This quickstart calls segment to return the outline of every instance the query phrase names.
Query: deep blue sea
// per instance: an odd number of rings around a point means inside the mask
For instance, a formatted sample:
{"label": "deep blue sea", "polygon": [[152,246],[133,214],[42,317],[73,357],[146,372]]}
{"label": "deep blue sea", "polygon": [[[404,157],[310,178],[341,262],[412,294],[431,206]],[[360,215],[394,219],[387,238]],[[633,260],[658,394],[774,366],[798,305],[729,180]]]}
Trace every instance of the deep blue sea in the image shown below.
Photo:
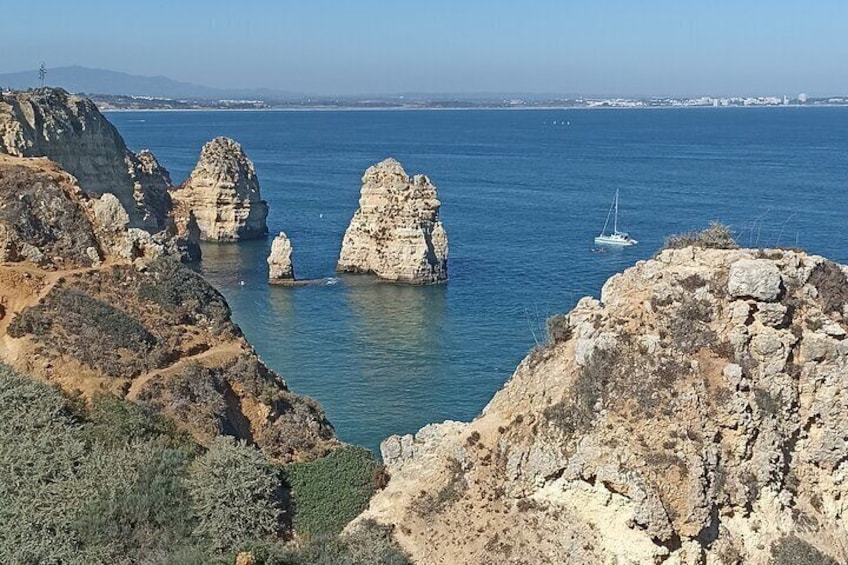
{"label": "deep blue sea", "polygon": [[[238,140],[256,165],[263,196],[270,204],[270,232],[286,231],[293,243],[296,275],[303,278],[332,277],[343,233],[357,205],[361,175],[368,166],[387,157],[399,158],[409,173],[427,173],[438,188],[450,243],[449,284],[435,287],[390,286],[361,277],[341,277],[336,285],[293,288],[268,287],[266,259],[271,241],[203,246],[202,273],[226,295],[237,321],[268,365],[283,375],[293,390],[319,399],[342,439],[373,449],[389,434],[413,432],[428,422],[473,419],[508,378],[528,350],[543,338],[546,317],[569,310],[582,295],[597,295],[607,277],[656,252],[668,234],[705,226],[713,218],[730,224],[745,245],[797,245],[845,263],[848,257],[848,108],[720,109],[684,110],[366,111],[129,112],[108,114],[133,150],[151,149],[178,184],[188,176],[205,141],[222,134]],[[599,253],[592,249],[616,189],[621,191],[620,226],[641,242],[636,247]]]}

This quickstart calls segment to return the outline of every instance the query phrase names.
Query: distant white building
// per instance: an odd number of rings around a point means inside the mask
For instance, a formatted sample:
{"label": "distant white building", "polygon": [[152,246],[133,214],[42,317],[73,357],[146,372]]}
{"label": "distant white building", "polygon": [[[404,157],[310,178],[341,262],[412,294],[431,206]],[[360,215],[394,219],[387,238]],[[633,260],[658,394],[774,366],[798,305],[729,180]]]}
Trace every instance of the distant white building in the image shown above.
{"label": "distant white building", "polygon": [[802,104],[806,103],[808,100],[808,96],[804,93],[802,93],[798,95],[798,101]]}

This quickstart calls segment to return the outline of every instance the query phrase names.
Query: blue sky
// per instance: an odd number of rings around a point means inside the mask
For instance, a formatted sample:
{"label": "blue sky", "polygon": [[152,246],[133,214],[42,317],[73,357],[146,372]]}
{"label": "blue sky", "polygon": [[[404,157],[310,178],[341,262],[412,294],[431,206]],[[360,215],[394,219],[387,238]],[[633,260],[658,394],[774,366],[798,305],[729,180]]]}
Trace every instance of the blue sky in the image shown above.
{"label": "blue sky", "polygon": [[265,87],[324,94],[427,92],[521,92],[637,95],[642,94],[848,94],[848,0],[677,0],[488,1],[434,0],[407,1],[347,0],[258,1],[254,0],[149,0],[142,2],[42,0],[34,2],[4,2],[0,19],[0,73],[37,68],[43,59],[50,66],[80,65],[148,75],[158,75],[218,87]]}

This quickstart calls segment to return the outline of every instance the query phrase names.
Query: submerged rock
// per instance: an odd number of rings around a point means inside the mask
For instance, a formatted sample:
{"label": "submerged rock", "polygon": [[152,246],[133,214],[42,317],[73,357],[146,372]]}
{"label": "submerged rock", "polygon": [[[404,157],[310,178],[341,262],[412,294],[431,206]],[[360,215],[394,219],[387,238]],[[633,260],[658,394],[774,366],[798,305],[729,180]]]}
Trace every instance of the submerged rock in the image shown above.
{"label": "submerged rock", "polygon": [[529,354],[476,420],[467,424],[448,422],[427,426],[414,435],[388,438],[380,448],[392,479],[361,518],[388,525],[416,563],[796,563],[803,557],[823,563],[846,562],[848,479],[848,346],[848,269],[819,257],[789,250],[670,249],[607,280],[600,300],[584,297],[562,321],[548,343]]}
{"label": "submerged rock", "polygon": [[267,235],[268,229],[266,223],[268,211],[267,203],[261,199],[259,183],[253,164],[248,158],[239,144],[233,140],[225,137],[218,137],[204,145],[198,162],[189,179],[171,192],[171,196],[177,205],[194,214],[202,239],[216,241],[232,241],[261,238]]}
{"label": "submerged rock", "polygon": [[267,260],[269,267],[269,281],[272,283],[279,282],[292,281],[294,277],[292,262],[292,247],[290,241],[284,232],[280,232],[278,236],[273,240],[270,254]]}
{"label": "submerged rock", "polygon": [[359,205],[344,236],[340,257],[337,266],[338,272],[361,273],[372,273],[385,280],[413,284],[441,283],[447,280],[448,239],[439,217],[440,204],[435,187],[426,175],[408,176],[399,162],[393,159],[387,159],[367,169],[363,177]]}

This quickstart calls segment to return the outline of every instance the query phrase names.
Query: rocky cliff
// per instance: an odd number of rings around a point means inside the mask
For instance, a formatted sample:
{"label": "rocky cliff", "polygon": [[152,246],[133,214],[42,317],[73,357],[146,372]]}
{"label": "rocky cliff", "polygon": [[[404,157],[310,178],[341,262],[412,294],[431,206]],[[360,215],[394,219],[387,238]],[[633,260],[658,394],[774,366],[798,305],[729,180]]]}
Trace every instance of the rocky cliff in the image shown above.
{"label": "rocky cliff", "polygon": [[470,423],[447,422],[426,427],[413,436],[391,437],[381,445],[392,478],[387,488],[376,495],[364,516],[395,527],[395,536],[419,563],[663,563],[709,564],[824,563],[848,562],[848,395],[848,269],[820,257],[787,250],[720,250],[689,247],[665,251],[608,280],[599,300],[584,297],[569,314],[549,320],[550,343],[531,352],[478,418]]}
{"label": "rocky cliff", "polygon": [[21,157],[46,157],[74,176],[85,193],[91,196],[113,194],[126,212],[129,227],[144,230],[156,236],[164,246],[190,260],[199,259],[199,248],[192,236],[191,217],[186,217],[177,223],[184,225],[179,238],[174,238],[178,230],[173,218],[172,204],[168,191],[171,185],[170,176],[149,151],[131,152],[116,129],[88,99],[70,94],[60,89],[43,88],[31,91],[4,93],[0,99],[0,153]]}
{"label": "rocky cliff", "polygon": [[204,444],[225,433],[259,445],[270,456],[280,461],[312,459],[339,445],[318,403],[290,392],[284,380],[263,364],[231,319],[226,300],[200,276],[176,262],[161,239],[131,225],[130,217],[115,194],[105,193],[98,198],[85,193],[74,177],[46,158],[0,157],[0,360],[22,372],[88,398],[108,393],[142,404],[168,417]]}
{"label": "rocky cliff", "polygon": [[267,203],[261,199],[259,184],[253,164],[248,158],[239,144],[227,137],[219,137],[203,145],[198,163],[185,183],[171,192],[174,201],[195,215],[202,239],[218,241],[232,241],[265,237],[268,231],[266,221],[268,210]]}
{"label": "rocky cliff", "polygon": [[45,88],[31,91],[7,93],[0,100],[0,151],[16,156],[29,157],[46,157],[57,163],[77,178],[84,191],[96,197],[106,192],[115,194],[129,214],[132,226],[154,231],[164,228],[163,216],[167,213],[167,209],[157,208],[167,196],[168,173],[160,169],[155,161],[129,152],[119,133],[89,99],[69,94],[61,89]]}
{"label": "rocky cliff", "polygon": [[436,188],[425,175],[409,176],[397,160],[387,159],[367,169],[363,177],[359,205],[345,233],[337,268],[339,272],[372,273],[383,279],[396,282],[415,284],[441,283],[447,280],[447,265],[448,247],[447,236],[439,217],[440,202],[437,197]]}

